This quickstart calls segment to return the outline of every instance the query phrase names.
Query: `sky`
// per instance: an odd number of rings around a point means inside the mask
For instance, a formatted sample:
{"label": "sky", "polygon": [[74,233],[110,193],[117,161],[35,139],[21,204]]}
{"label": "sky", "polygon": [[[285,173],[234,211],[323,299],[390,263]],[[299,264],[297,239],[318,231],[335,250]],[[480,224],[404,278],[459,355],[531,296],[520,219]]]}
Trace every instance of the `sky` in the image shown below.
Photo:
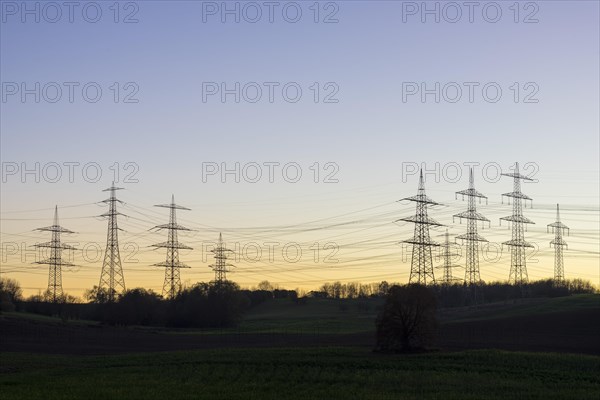
{"label": "sky", "polygon": [[[509,279],[510,254],[499,245],[510,238],[510,229],[498,219],[513,212],[501,195],[513,190],[512,178],[498,176],[519,162],[522,173],[535,179],[521,187],[534,201],[524,214],[535,222],[525,235],[536,246],[528,258],[529,279],[552,277],[554,260],[546,225],[556,221],[556,204],[561,203],[561,219],[570,229],[565,252],[565,276],[600,283],[599,140],[599,5],[598,1],[474,2],[471,8],[462,2],[345,1],[247,2],[156,1],[46,2],[1,0],[0,5],[0,119],[2,276],[15,278],[30,295],[46,288],[48,267],[31,263],[43,257],[30,247],[51,238],[34,229],[52,224],[54,205],[58,205],[61,224],[77,233],[63,238],[80,249],[69,255],[77,266],[63,271],[63,289],[76,296],[99,282],[107,227],[103,190],[114,182],[120,188],[120,240],[126,286],[161,290],[165,271],[150,265],[164,260],[164,251],[149,246],[166,240],[166,233],[150,229],[168,221],[168,210],[152,206],[174,200],[192,211],[178,211],[178,222],[194,230],[180,235],[180,240],[195,249],[182,251],[179,259],[192,267],[180,273],[185,285],[213,279],[208,248],[220,234],[236,255],[234,271],[227,277],[248,288],[265,279],[286,288],[314,289],[326,281],[407,282],[410,271],[410,248],[398,243],[412,235],[413,225],[394,221],[415,213],[414,203],[396,201],[417,193],[417,168],[424,168],[428,195],[443,205],[430,209],[430,216],[447,226],[431,230],[433,240],[440,240],[447,227],[451,237],[464,233],[467,226],[451,216],[466,209],[466,202],[453,193],[468,187],[468,166],[475,165],[475,184],[488,198],[477,209],[491,220],[480,233],[491,242],[480,256],[481,278],[488,281]],[[453,261],[464,266],[464,256]]]}

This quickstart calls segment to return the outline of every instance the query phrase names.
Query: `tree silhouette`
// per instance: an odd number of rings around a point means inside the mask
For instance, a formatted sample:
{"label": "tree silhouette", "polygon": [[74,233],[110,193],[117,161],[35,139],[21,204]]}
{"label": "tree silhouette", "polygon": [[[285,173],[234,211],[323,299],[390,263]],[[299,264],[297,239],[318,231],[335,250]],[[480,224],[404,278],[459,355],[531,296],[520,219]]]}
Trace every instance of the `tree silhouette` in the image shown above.
{"label": "tree silhouette", "polygon": [[14,311],[16,303],[22,300],[22,290],[19,284],[16,280],[8,278],[0,278],[0,311]]}
{"label": "tree silhouette", "polygon": [[436,326],[435,314],[436,308],[436,299],[434,293],[425,286],[417,284],[410,284],[405,286],[399,286],[395,285],[390,288],[386,296],[386,300],[382,311],[379,315],[376,322],[377,330],[377,351],[409,351],[416,348],[424,348],[432,342]]}
{"label": "tree silhouette", "polygon": [[113,296],[110,295],[110,289],[97,286],[93,286],[92,288],[85,291],[83,296],[85,300],[87,300],[91,303],[101,304],[109,302],[112,298],[116,298],[117,296],[113,288]]}

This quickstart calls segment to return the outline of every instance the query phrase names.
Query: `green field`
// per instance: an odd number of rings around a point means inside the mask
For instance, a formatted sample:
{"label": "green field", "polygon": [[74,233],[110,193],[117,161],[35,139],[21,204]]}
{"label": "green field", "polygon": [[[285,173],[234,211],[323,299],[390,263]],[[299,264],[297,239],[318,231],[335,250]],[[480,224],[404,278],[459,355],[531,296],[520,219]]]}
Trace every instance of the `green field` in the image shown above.
{"label": "green field", "polygon": [[168,353],[136,354],[112,356],[63,356],[2,353],[1,360],[0,391],[2,399],[115,399],[124,398],[147,399],[196,399],[317,399],[336,398],[359,399],[506,399],[509,393],[513,399],[592,399],[600,397],[600,357],[589,356],[491,351],[478,351],[405,355],[387,355],[373,354],[367,349],[345,348],[287,349],[229,349]]}
{"label": "green field", "polygon": [[[309,334],[341,334],[374,331],[376,316],[384,300],[377,298],[370,298],[366,299],[311,299],[305,304],[297,304],[289,299],[274,299],[263,303],[248,310],[238,326],[234,328],[212,329],[157,329],[171,333],[184,334],[254,333],[286,333]],[[150,330],[158,330],[151,327]]]}
{"label": "green field", "polygon": [[[375,330],[375,319],[383,303],[383,299],[369,298],[365,299],[311,299],[304,305],[296,304],[288,299],[275,299],[251,308],[238,327],[227,331],[256,333],[267,332],[300,333],[351,333],[371,331]],[[440,310],[439,319],[441,323],[496,319],[526,315],[573,311],[585,309],[600,308],[600,294],[585,294],[556,298],[539,298],[487,304],[476,307],[459,307]],[[204,333],[213,333],[218,331],[208,330]]]}
{"label": "green field", "polygon": [[284,332],[349,333],[369,331],[374,330],[374,322],[378,311],[383,303],[383,299],[310,299],[307,303],[302,305],[296,304],[288,299],[275,299],[264,303],[250,310],[241,323],[239,329],[243,331],[256,332],[262,332],[279,331]]}
{"label": "green field", "polygon": [[[270,300],[248,311],[239,328],[220,330],[179,330],[150,327],[102,327],[90,321],[69,321],[23,313],[7,313],[5,321],[8,329],[4,340],[11,340],[0,355],[0,399],[198,399],[404,399],[596,399],[600,398],[600,356],[567,353],[582,350],[595,355],[597,328],[591,328],[591,320],[564,322],[565,315],[581,315],[581,310],[598,310],[600,299],[597,294],[550,299],[533,299],[440,311],[441,326],[461,328],[442,332],[462,335],[461,327],[474,326],[472,321],[485,321],[491,329],[500,329],[512,317],[532,316],[537,318],[534,326],[523,330],[524,338],[542,323],[551,336],[560,333],[558,341],[551,341],[540,351],[562,351],[566,353],[523,352],[494,350],[442,351],[417,354],[385,355],[373,353],[369,339],[358,348],[343,341],[346,333],[373,332],[376,315],[382,303],[381,299],[347,300],[311,299],[305,304],[297,304],[287,299]],[[281,347],[274,346],[269,332],[292,333],[334,333],[336,347],[313,344],[285,344]],[[173,340],[192,345],[213,335],[242,332],[226,347],[174,352],[164,344]],[[42,343],[68,355],[38,354],[27,353],[31,342]],[[79,351],[98,343],[97,339],[103,342],[99,355],[80,355]],[[517,319],[508,329],[518,329],[524,321]],[[532,347],[521,337],[522,349],[530,351]],[[565,348],[563,338],[580,346]],[[251,338],[244,345],[234,342],[237,338]],[[531,335],[534,345],[539,340],[536,329]],[[575,330],[576,336],[565,335],[561,330]],[[126,346],[118,346],[115,340],[125,340]],[[583,312],[591,318],[598,314]],[[491,348],[503,342],[492,342]],[[34,336],[22,336],[25,331]]]}
{"label": "green field", "polygon": [[600,295],[596,294],[582,294],[563,297],[551,298],[534,298],[487,304],[477,307],[465,307],[443,310],[439,313],[441,322],[457,322],[496,319],[532,315],[538,315],[559,312],[565,312],[583,310],[596,309],[600,308]]}
{"label": "green field", "polygon": [[85,326],[97,326],[101,324],[100,322],[96,321],[80,319],[62,319],[56,316],[50,316],[39,314],[24,312],[16,312],[2,312],[0,315],[5,316],[38,322],[51,325],[56,324],[63,324]]}
{"label": "green field", "polygon": [[[245,333],[267,333],[276,332],[287,333],[332,334],[374,331],[376,317],[383,303],[383,299],[374,298],[364,299],[311,299],[305,304],[297,304],[289,299],[273,299],[250,309],[246,314],[238,327],[229,329],[185,329],[177,330],[149,327],[138,327],[135,329],[168,331],[181,334],[217,334],[226,332]],[[600,294],[585,294],[554,298],[536,298],[487,304],[476,307],[459,307],[440,310],[438,318],[441,323],[496,319],[518,316],[574,311],[586,309],[600,308]],[[95,321],[74,320],[62,321],[58,318],[32,314],[11,312],[4,315],[41,321],[49,323],[60,323],[88,325],[98,325]]]}

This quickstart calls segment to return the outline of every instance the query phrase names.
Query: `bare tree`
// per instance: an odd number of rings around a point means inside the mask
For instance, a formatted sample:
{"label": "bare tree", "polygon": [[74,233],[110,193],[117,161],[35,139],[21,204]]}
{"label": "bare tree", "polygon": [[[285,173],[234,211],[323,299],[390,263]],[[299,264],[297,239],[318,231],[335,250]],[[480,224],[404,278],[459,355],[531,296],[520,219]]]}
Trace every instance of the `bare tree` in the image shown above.
{"label": "bare tree", "polygon": [[23,300],[23,291],[20,284],[15,279],[7,278],[0,278],[0,293],[4,294],[9,301],[14,304],[19,301]]}
{"label": "bare tree", "polygon": [[96,303],[101,304],[109,302],[111,298],[116,298],[117,296],[113,289],[113,296],[110,296],[110,289],[100,287],[95,285],[90,289],[85,291],[83,296],[85,300],[89,301],[91,303]]}
{"label": "bare tree", "polygon": [[358,284],[354,282],[349,282],[346,286],[346,297],[352,299],[358,297],[359,290],[358,288]]}
{"label": "bare tree", "polygon": [[269,281],[265,280],[259,283],[257,287],[259,290],[272,291],[275,289],[275,286],[270,283]]}
{"label": "bare tree", "polygon": [[388,292],[390,288],[390,286],[387,281],[381,281],[377,286],[377,294],[381,296],[385,296]]}
{"label": "bare tree", "polygon": [[435,316],[436,304],[436,299],[432,291],[424,286],[416,284],[410,284],[405,286],[392,286],[387,293],[385,305],[376,322],[377,326],[377,349],[381,351],[408,351],[415,348],[424,348],[432,342],[436,326]]}

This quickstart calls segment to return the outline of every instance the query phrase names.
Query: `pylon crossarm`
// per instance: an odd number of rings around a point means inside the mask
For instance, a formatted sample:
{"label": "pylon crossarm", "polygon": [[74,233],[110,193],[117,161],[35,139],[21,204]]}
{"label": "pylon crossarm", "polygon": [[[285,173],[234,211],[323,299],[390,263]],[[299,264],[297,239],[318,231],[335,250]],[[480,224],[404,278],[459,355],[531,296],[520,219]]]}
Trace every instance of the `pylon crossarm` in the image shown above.
{"label": "pylon crossarm", "polygon": [[172,229],[177,230],[192,231],[192,229],[187,228],[184,226],[180,225],[176,223],[171,223],[167,224],[158,225],[152,228],[153,229]]}
{"label": "pylon crossarm", "polygon": [[429,239],[411,238],[410,239],[404,240],[403,239],[402,243],[407,243],[415,245],[430,246],[440,246],[440,244],[436,242]]}
{"label": "pylon crossarm", "polygon": [[118,212],[115,210],[116,211],[111,211],[101,214],[100,217],[110,217],[108,218],[119,216],[119,215],[121,216],[128,217],[128,216],[122,213]]}
{"label": "pylon crossarm", "polygon": [[210,264],[209,267],[214,269],[215,268],[226,268],[224,267],[238,268],[234,265],[229,263],[226,263],[222,264]]}
{"label": "pylon crossarm", "polygon": [[477,233],[475,232],[469,232],[467,233],[456,236],[457,239],[465,240],[470,241],[487,242],[489,241]]}
{"label": "pylon crossarm", "polygon": [[432,218],[431,218],[427,216],[415,215],[416,216],[404,217],[406,218],[401,218],[393,222],[403,221],[418,224],[422,224],[438,226],[445,226]]}
{"label": "pylon crossarm", "polygon": [[481,214],[477,212],[472,210],[468,210],[457,214],[454,214],[453,217],[456,217],[461,219],[465,219],[482,221],[489,222],[490,220]]}
{"label": "pylon crossarm", "polygon": [[152,264],[152,266],[165,267],[184,268],[191,268],[190,266],[181,262],[177,261],[173,262],[166,261],[164,262],[163,262]]}
{"label": "pylon crossarm", "polygon": [[487,199],[488,197],[474,189],[475,188],[470,188],[468,189],[456,192],[457,195],[460,195],[459,194],[463,196],[474,197],[483,199]]}
{"label": "pylon crossarm", "polygon": [[62,233],[73,234],[77,232],[75,232],[70,230],[62,227],[58,225],[54,225],[35,229],[35,231],[55,232]]}
{"label": "pylon crossarm", "polygon": [[106,192],[108,192],[113,191],[113,192],[117,190],[124,190],[124,188],[120,187],[118,187],[114,186],[114,181],[112,185],[112,186],[101,191]]}
{"label": "pylon crossarm", "polygon": [[561,222],[558,221],[551,224],[546,225],[551,228],[567,230],[569,229],[566,225]]}
{"label": "pylon crossarm", "polygon": [[516,239],[515,240],[511,240],[503,242],[502,244],[505,245],[515,247],[521,247],[534,248],[534,246],[528,242],[525,241],[521,239],[520,240]]}
{"label": "pylon crossarm", "polygon": [[[510,173],[501,173],[501,177],[502,176],[510,177],[522,180],[533,181],[533,179],[521,174],[517,171],[518,172]],[[518,166],[517,167],[518,169]]]}
{"label": "pylon crossarm", "polygon": [[114,202],[120,203],[121,204],[125,204],[124,202],[116,198],[107,198],[109,199],[101,200],[100,203],[104,203],[106,204]]}
{"label": "pylon crossarm", "polygon": [[529,200],[533,200],[530,197],[520,192],[508,192],[510,193],[506,193],[502,194],[502,196],[507,197],[519,199]]}
{"label": "pylon crossarm", "polygon": [[60,258],[50,258],[34,262],[36,264],[54,265],[59,266],[67,266],[71,267],[76,266],[75,264],[65,261],[64,261]]}
{"label": "pylon crossarm", "polygon": [[560,246],[567,246],[567,244],[561,237],[553,239],[550,243],[551,245]]}
{"label": "pylon crossarm", "polygon": [[512,216],[502,217],[499,219],[502,220],[523,224],[521,223],[530,224],[536,224],[533,221],[521,215],[510,215]]}
{"label": "pylon crossarm", "polygon": [[174,204],[162,204],[158,205],[153,205],[156,207],[168,208],[172,209],[187,210],[191,210],[191,209],[186,207]]}
{"label": "pylon crossarm", "polygon": [[434,206],[438,205],[442,205],[443,204],[434,201],[427,196],[425,195],[417,195],[415,196],[407,197],[400,200],[398,200],[398,202],[405,201],[411,201],[430,205]]}
{"label": "pylon crossarm", "polygon": [[68,244],[59,242],[59,243],[54,242],[50,242],[38,243],[33,245],[33,247],[48,248],[58,249],[65,250],[76,250],[78,249],[73,246],[69,245]]}
{"label": "pylon crossarm", "polygon": [[179,249],[192,250],[193,248],[179,242],[164,242],[156,244],[155,244],[148,246],[151,247],[162,248],[175,249]]}

